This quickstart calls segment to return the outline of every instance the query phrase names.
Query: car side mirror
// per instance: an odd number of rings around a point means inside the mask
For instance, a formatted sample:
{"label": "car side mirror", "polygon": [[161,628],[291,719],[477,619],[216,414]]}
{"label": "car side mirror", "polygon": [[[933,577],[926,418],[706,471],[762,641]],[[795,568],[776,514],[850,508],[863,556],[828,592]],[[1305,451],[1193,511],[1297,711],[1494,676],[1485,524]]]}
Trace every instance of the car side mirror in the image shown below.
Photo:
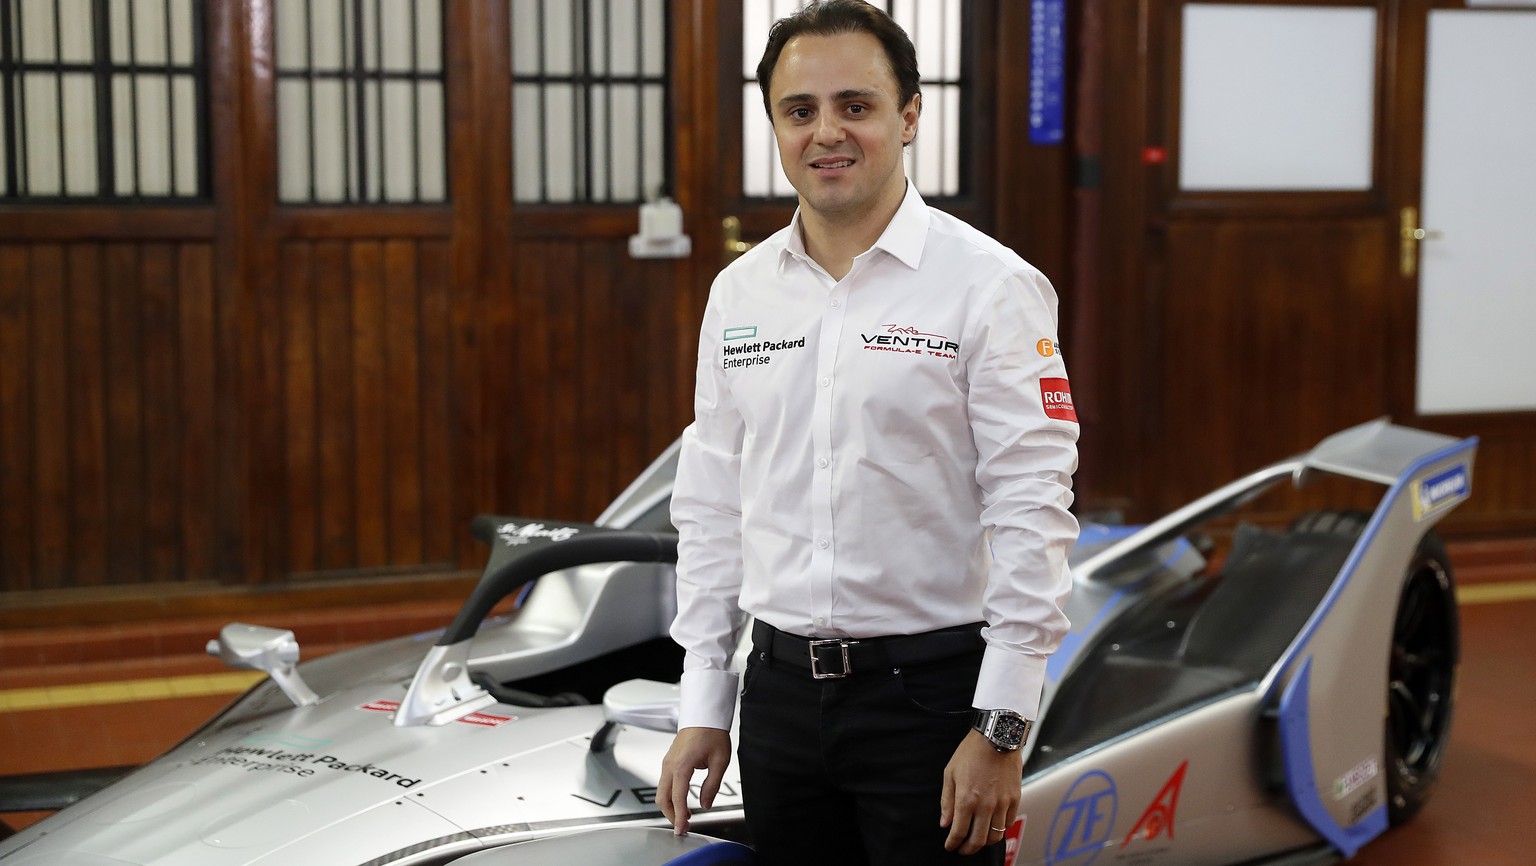
{"label": "car side mirror", "polygon": [[592,740],[592,750],[598,753],[610,749],[622,724],[665,733],[675,733],[678,728],[678,717],[680,698],[679,684],[640,679],[634,679],[615,684],[604,693],[603,702],[605,725]]}
{"label": "car side mirror", "polygon": [[223,628],[218,639],[209,641],[206,647],[208,653],[219,658],[230,667],[258,670],[267,673],[288,698],[298,707],[319,703],[319,698],[304,682],[295,669],[301,653],[293,631],[231,622]]}

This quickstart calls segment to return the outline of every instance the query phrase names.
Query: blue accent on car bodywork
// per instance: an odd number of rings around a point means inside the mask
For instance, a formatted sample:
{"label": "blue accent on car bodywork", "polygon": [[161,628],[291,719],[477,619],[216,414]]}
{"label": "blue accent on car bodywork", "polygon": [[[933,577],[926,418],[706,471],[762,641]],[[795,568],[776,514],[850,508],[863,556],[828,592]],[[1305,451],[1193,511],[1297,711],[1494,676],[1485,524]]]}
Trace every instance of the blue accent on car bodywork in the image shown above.
{"label": "blue accent on car bodywork", "polygon": [[1389,828],[1385,803],[1379,806],[1349,828],[1341,827],[1327,809],[1317,789],[1314,778],[1309,723],[1310,710],[1308,697],[1310,683],[1311,661],[1309,657],[1286,687],[1280,704],[1279,731],[1282,742],[1286,784],[1294,803],[1308,823],[1348,859],[1365,844]]}
{"label": "blue accent on car bodywork", "polygon": [[1081,526],[1077,542],[1079,546],[1117,541],[1134,533],[1144,527],[1139,525],[1131,526],[1090,523]]}
{"label": "blue accent on car bodywork", "polygon": [[[1311,657],[1307,656],[1285,688],[1281,698],[1279,723],[1287,787],[1293,801],[1308,823],[1347,857],[1388,827],[1386,805],[1382,805],[1349,828],[1341,827],[1324,805],[1316,789],[1309,726],[1309,690]],[[1414,480],[1431,466],[1475,449],[1479,441],[1477,437],[1469,437],[1422,458],[1407,467],[1394,482],[1369,520],[1331,588],[1278,664],[1277,669],[1283,672],[1295,668],[1313,637],[1356,572],[1366,550],[1372,545],[1399,497],[1411,491]],[[1271,700],[1282,677],[1276,677],[1264,697],[1266,703]]]}
{"label": "blue accent on car bodywork", "polygon": [[[1426,456],[1408,467],[1393,484],[1371,517],[1341,570],[1339,577],[1279,663],[1279,670],[1287,670],[1295,664],[1302,650],[1311,639],[1357,570],[1365,550],[1369,548],[1399,496],[1409,489],[1414,478],[1429,466],[1475,448],[1479,437],[1469,437],[1439,451]],[[1265,699],[1272,698],[1274,689],[1280,680],[1276,679]]]}
{"label": "blue accent on car bodywork", "polygon": [[754,862],[754,854],[750,848],[735,842],[721,841],[694,850],[667,862],[664,866],[714,866],[714,864],[749,864]]}

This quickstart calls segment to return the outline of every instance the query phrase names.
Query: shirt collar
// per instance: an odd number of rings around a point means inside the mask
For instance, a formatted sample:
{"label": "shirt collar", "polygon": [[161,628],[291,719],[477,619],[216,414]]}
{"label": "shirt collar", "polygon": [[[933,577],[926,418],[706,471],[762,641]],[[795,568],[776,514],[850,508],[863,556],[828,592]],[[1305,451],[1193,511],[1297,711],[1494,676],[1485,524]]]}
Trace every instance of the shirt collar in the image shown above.
{"label": "shirt collar", "polygon": [[[913,270],[918,268],[926,240],[930,217],[927,206],[913,184],[908,179],[903,201],[882,234],[870,249],[881,249]],[[780,270],[789,256],[807,259],[801,229],[801,210],[797,207],[789,227],[785,245],[780,254]]]}

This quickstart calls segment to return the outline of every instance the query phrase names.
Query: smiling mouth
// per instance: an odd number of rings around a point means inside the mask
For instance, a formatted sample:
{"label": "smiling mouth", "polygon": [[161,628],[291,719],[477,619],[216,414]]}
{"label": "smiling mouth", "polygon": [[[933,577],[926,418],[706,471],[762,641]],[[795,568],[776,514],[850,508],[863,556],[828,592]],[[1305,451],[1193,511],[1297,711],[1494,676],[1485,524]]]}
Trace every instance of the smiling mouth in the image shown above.
{"label": "smiling mouth", "polygon": [[821,162],[812,163],[812,167],[818,169],[835,169],[849,167],[855,163],[851,158],[842,160]]}

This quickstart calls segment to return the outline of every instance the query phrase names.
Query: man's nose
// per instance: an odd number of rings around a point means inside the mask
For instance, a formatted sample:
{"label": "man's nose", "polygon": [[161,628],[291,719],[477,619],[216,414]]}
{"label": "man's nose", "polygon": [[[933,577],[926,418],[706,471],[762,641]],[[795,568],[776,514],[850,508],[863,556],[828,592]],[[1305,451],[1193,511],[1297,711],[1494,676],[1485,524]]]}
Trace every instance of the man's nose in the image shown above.
{"label": "man's nose", "polygon": [[840,119],[835,116],[823,113],[818,119],[815,131],[816,143],[821,144],[834,144],[843,140],[844,132]]}

